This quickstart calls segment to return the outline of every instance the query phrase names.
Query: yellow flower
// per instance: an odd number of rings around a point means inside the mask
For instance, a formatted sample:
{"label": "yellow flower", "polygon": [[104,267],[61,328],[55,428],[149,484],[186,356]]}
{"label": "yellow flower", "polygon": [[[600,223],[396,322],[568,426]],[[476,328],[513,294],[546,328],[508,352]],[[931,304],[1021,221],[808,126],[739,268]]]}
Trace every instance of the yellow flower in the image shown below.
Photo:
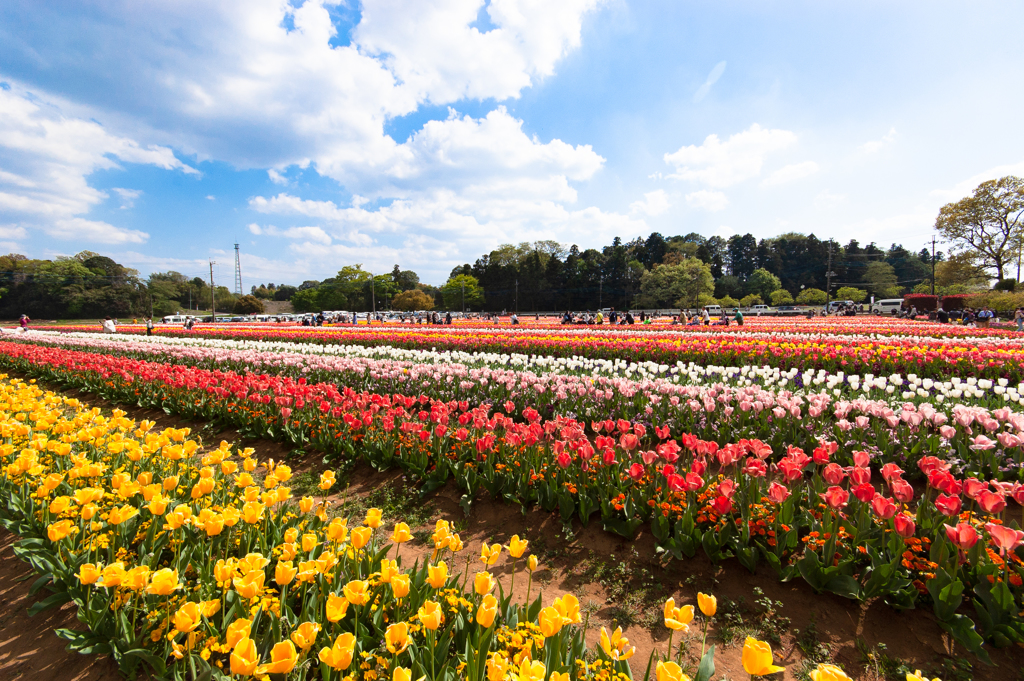
{"label": "yellow flower", "polygon": [[549,676],[549,681],[570,681],[570,677],[568,673],[551,672],[553,673]]}
{"label": "yellow flower", "polygon": [[293,565],[293,561],[278,561],[278,562],[275,568],[275,581],[278,585],[283,586],[289,584],[294,578],[298,570]]}
{"label": "yellow flower", "polygon": [[690,681],[690,677],[683,673],[679,665],[674,662],[668,662],[658,661],[656,668],[656,681]]}
{"label": "yellow flower", "polygon": [[224,527],[224,516],[220,514],[215,514],[215,515],[206,520],[204,525],[204,529],[208,537],[209,536],[216,536],[220,534]]}
{"label": "yellow flower", "polygon": [[542,635],[546,638],[554,637],[562,627],[563,620],[559,612],[553,607],[548,606],[542,609],[539,614],[539,624]]}
{"label": "yellow flower", "polygon": [[381,560],[380,575],[380,583],[390,583],[393,577],[399,574],[400,570],[396,561],[392,561],[386,558]]}
{"label": "yellow flower", "polygon": [[487,566],[494,565],[500,555],[502,548],[500,544],[497,544],[490,546],[485,542],[483,542],[481,552],[481,561]]}
{"label": "yellow flower", "polygon": [[49,525],[47,529],[48,538],[53,542],[60,541],[77,529],[71,520],[65,519]]}
{"label": "yellow flower", "polygon": [[319,483],[319,488],[324,491],[329,490],[335,483],[335,473],[332,471],[324,471],[321,475]]}
{"label": "yellow flower", "polygon": [[320,625],[313,622],[302,622],[291,635],[291,640],[304,652],[308,651],[313,645],[320,630]]}
{"label": "yellow flower", "polygon": [[343,633],[336,638],[332,648],[325,647],[321,649],[318,656],[321,662],[334,669],[343,670],[347,669],[351,664],[354,655],[355,637],[352,633]]}
{"label": "yellow flower", "polygon": [[410,590],[410,576],[407,574],[402,574],[392,577],[390,582],[395,598],[401,599],[407,596]]}
{"label": "yellow flower", "polygon": [[688,605],[679,607],[675,607],[675,603],[674,598],[669,598],[666,602],[664,608],[664,623],[666,627],[674,631],[679,631],[681,630],[685,632],[689,630],[689,624],[692,620],[694,616],[694,609],[692,605]]}
{"label": "yellow flower", "polygon": [[261,570],[254,570],[241,577],[234,577],[232,581],[235,590],[242,598],[251,599],[257,598],[264,589],[265,573]]}
{"label": "yellow flower", "polygon": [[256,675],[265,674],[288,674],[295,666],[297,659],[297,653],[294,646],[291,641],[283,641],[276,644],[271,651],[271,662],[259,666],[256,671]]}
{"label": "yellow flower", "polygon": [[331,522],[326,531],[327,537],[333,541],[341,543],[346,539],[348,531],[347,525],[344,519],[336,517]]}
{"label": "yellow flower", "polygon": [[715,596],[698,592],[697,598],[700,611],[707,617],[714,617],[717,611],[717,600]]}
{"label": "yellow flower", "polygon": [[85,563],[80,566],[79,575],[78,574],[81,585],[91,585],[97,582],[101,574],[97,564],[89,563]]}
{"label": "yellow flower", "polygon": [[450,529],[450,525],[447,520],[440,519],[436,521],[435,530],[431,536],[432,541],[436,550],[442,550],[447,548],[451,536]]}
{"label": "yellow flower", "polygon": [[249,638],[251,631],[252,622],[248,619],[236,619],[228,626],[225,639],[225,644],[230,648],[234,648],[237,643],[241,640]]}
{"label": "yellow flower", "polygon": [[417,615],[424,627],[431,630],[437,630],[444,621],[444,616],[438,603],[428,600],[419,608]]}
{"label": "yellow flower", "polygon": [[444,561],[440,561],[435,565],[428,565],[428,571],[427,582],[433,589],[441,589],[446,585],[448,578],[448,567]]}
{"label": "yellow flower", "polygon": [[343,618],[347,611],[349,601],[333,593],[328,595],[326,607],[326,616],[329,621],[336,622]]}
{"label": "yellow flower", "polygon": [[509,670],[509,663],[506,658],[497,654],[494,654],[486,660],[486,668],[488,681],[504,681]]}
{"label": "yellow flower", "polygon": [[477,610],[476,617],[477,623],[485,628],[490,628],[492,625],[496,616],[498,603],[496,598],[492,594],[488,594],[483,597],[480,605]]}
{"label": "yellow flower", "polygon": [[392,681],[411,681],[411,670],[407,668],[401,667],[395,667],[392,677]]}
{"label": "yellow flower", "polygon": [[230,670],[233,675],[244,676],[251,676],[256,670],[259,660],[258,654],[255,643],[249,637],[244,637],[236,643],[230,656]]}
{"label": "yellow flower", "polygon": [[509,543],[508,549],[511,556],[516,559],[521,558],[527,549],[529,542],[526,540],[520,540],[519,535],[513,535]]}
{"label": "yellow flower", "polygon": [[354,580],[349,582],[344,586],[343,591],[345,597],[351,605],[361,606],[368,602],[369,596],[368,585],[366,581],[358,580]]}
{"label": "yellow flower", "polygon": [[309,533],[305,533],[302,537],[302,543],[301,543],[303,552],[309,553],[319,544],[317,534]]}
{"label": "yellow flower", "polygon": [[391,538],[391,541],[396,544],[405,543],[412,539],[412,537],[409,526],[405,522],[400,522],[395,525]]}
{"label": "yellow flower", "polygon": [[135,567],[127,572],[123,581],[123,584],[133,591],[140,591],[146,587],[150,573],[150,568],[144,565]]}
{"label": "yellow flower", "polygon": [[519,681],[544,681],[546,674],[546,669],[543,663],[539,661],[532,661],[528,658],[524,657],[518,670],[518,677]]}
{"label": "yellow flower", "polygon": [[458,533],[454,533],[449,537],[448,544],[448,549],[455,553],[459,552],[465,547]]}
{"label": "yellow flower", "polygon": [[164,491],[170,491],[176,488],[178,484],[178,476],[169,476],[163,479],[162,484]]}
{"label": "yellow flower", "polygon": [[263,570],[269,564],[270,560],[259,553],[252,552],[248,554],[238,562],[238,570],[244,574],[258,570]]}
{"label": "yellow flower", "polygon": [[367,510],[366,516],[363,524],[373,529],[377,529],[380,525],[382,521],[382,511],[378,508],[371,508]]}
{"label": "yellow flower", "polygon": [[385,634],[385,640],[387,648],[389,652],[396,655],[404,652],[410,642],[408,623],[404,622],[399,622],[388,627]]}
{"label": "yellow flower", "polygon": [[214,566],[214,575],[216,580],[222,583],[231,582],[235,575],[237,570],[235,559],[231,559],[227,562],[220,558]]}
{"label": "yellow flower", "polygon": [[214,600],[204,601],[200,603],[202,615],[208,619],[220,611],[221,604],[220,600]]}
{"label": "yellow flower", "polygon": [[625,660],[630,658],[635,652],[635,647],[630,647],[627,652],[628,639],[622,635],[621,627],[617,627],[613,633],[609,635],[605,628],[601,626],[600,637],[600,644],[605,653],[613,660]]}
{"label": "yellow flower", "polygon": [[782,671],[783,667],[773,665],[773,654],[768,643],[760,641],[748,636],[745,641],[742,653],[742,663],[746,672],[752,676],[762,676]]}
{"label": "yellow flower", "polygon": [[295,543],[286,543],[281,546],[281,553],[280,558],[281,560],[290,561],[294,560],[297,554],[297,548]]}
{"label": "yellow flower", "polygon": [[496,585],[496,582],[489,572],[479,572],[475,574],[474,583],[474,591],[479,595],[485,595],[494,589]]}
{"label": "yellow flower", "polygon": [[367,545],[372,535],[372,529],[369,527],[358,527],[351,530],[350,541],[353,547],[357,549],[361,549]]}
{"label": "yellow flower", "polygon": [[[929,681],[928,679],[921,670],[917,670],[913,673],[907,673],[906,677],[906,681]],[[940,681],[937,677],[931,681]]]}
{"label": "yellow flower", "polygon": [[581,621],[580,608],[578,599],[573,594],[565,594],[564,596],[555,600],[552,606],[557,610],[561,616],[563,621],[563,625],[572,624],[579,624]]}
{"label": "yellow flower", "polygon": [[[177,571],[169,568],[165,568],[155,571],[151,576],[149,585],[146,592],[153,595],[164,596],[169,595],[179,588],[178,576]],[[106,583],[106,571],[104,571],[104,580]]]}
{"label": "yellow flower", "polygon": [[811,671],[809,675],[812,681],[852,681],[848,675],[847,675],[837,666],[830,664],[820,663],[816,669]]}
{"label": "yellow flower", "polygon": [[49,511],[51,514],[58,515],[62,513],[69,508],[71,500],[69,496],[58,496],[53,499],[49,506]]}
{"label": "yellow flower", "polygon": [[202,622],[202,615],[200,605],[195,602],[187,602],[176,611],[173,618],[175,628],[179,631],[185,633],[191,632],[194,629]]}
{"label": "yellow flower", "polygon": [[255,524],[260,522],[262,518],[264,510],[264,506],[262,504],[255,502],[248,502],[243,506],[242,513],[243,520],[248,524]]}
{"label": "yellow flower", "polygon": [[530,555],[527,562],[527,566],[528,570],[532,573],[537,569],[538,565],[538,558],[534,555]]}

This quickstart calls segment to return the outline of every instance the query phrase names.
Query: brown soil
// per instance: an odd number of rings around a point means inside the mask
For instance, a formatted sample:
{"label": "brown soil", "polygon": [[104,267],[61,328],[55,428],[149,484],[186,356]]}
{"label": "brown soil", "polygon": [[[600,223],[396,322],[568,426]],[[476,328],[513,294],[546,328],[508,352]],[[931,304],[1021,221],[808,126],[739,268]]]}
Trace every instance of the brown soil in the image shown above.
{"label": "brown soil", "polygon": [[[774,648],[778,653],[776,661],[787,670],[769,679],[795,680],[807,666],[796,633],[815,627],[815,638],[853,678],[863,681],[879,680],[856,645],[861,640],[869,649],[884,643],[884,653],[914,669],[920,668],[938,675],[944,661],[965,658],[974,666],[969,677],[980,681],[1018,679],[1024,664],[1024,648],[989,649],[996,666],[989,667],[952,645],[929,610],[921,609],[898,613],[879,601],[862,604],[835,596],[817,594],[802,580],[781,584],[766,566],[753,575],[732,560],[716,565],[701,554],[684,562],[658,563],[653,538],[642,530],[632,542],[602,530],[599,521],[582,528],[576,521],[567,533],[558,516],[538,510],[527,511],[485,498],[477,499],[468,518],[458,504],[461,494],[452,483],[423,502],[431,519],[419,529],[430,528],[439,517],[457,524],[466,547],[449,565],[453,574],[484,569],[479,560],[481,542],[506,544],[514,533],[527,540],[542,564],[534,575],[531,598],[541,594],[545,605],[567,592],[577,595],[584,610],[590,609],[587,643],[597,645],[600,627],[614,628],[624,604],[609,597],[616,591],[634,603],[631,620],[644,620],[622,628],[637,652],[631,661],[635,676],[641,678],[652,650],[665,651],[669,635],[661,621],[661,607],[667,597],[675,597],[677,605],[696,604],[696,591],[715,594],[719,600],[719,615],[711,624],[707,643],[716,643],[716,681],[747,679],[740,662],[743,639],[751,629],[758,636],[755,588],[761,589],[765,597],[783,603],[773,619],[788,618],[790,623]],[[36,598],[28,595],[32,571],[12,556],[13,537],[5,533],[0,540],[0,679],[72,679],[111,681],[121,678],[110,659],[84,656],[64,650],[64,642],[52,633],[55,628],[79,626],[70,605],[29,618],[25,610]],[[285,460],[297,473],[321,469],[321,453],[300,454],[283,443],[240,440],[234,431],[223,431],[215,437],[254,447],[261,459]],[[386,483],[402,488],[404,479],[400,471],[380,473],[361,465],[348,476],[348,487],[332,498],[336,502],[363,497]],[[133,418],[154,420],[159,427],[201,426],[161,412],[121,407]],[[512,583],[512,562],[506,552],[491,570],[507,593]],[[429,547],[415,540],[401,547],[402,564],[408,565],[429,555]],[[701,634],[699,614],[683,646],[693,665],[700,653]],[[513,591],[519,601],[525,600],[529,577],[520,560]],[[732,601],[746,624],[732,627],[723,626],[726,601]],[[90,395],[74,395],[101,408],[112,406]]]}

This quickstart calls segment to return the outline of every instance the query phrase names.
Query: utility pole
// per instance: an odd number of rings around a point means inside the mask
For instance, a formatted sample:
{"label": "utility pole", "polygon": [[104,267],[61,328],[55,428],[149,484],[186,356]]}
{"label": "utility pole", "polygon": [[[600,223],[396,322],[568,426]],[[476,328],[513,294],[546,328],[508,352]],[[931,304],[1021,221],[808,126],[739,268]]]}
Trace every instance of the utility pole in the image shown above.
{"label": "utility pole", "polygon": [[[934,296],[935,294],[935,281],[936,259],[936,240],[933,236],[932,243],[931,274],[931,295]],[[1018,272],[1018,278],[1019,276],[1019,270]]]}
{"label": "utility pole", "polygon": [[515,286],[515,309],[516,315],[518,312],[518,279],[516,279]]}
{"label": "utility pole", "polygon": [[828,308],[828,304],[830,303],[831,289],[831,279],[835,274],[832,270],[832,249],[833,243],[830,238],[828,249],[828,262],[826,276],[827,280],[826,293],[827,297],[826,300],[826,311]]}
{"label": "utility pole", "polygon": [[216,322],[215,299],[215,292],[213,274],[213,265],[216,264],[215,261],[210,260],[210,277],[211,299],[211,321]]}
{"label": "utility pole", "polygon": [[375,303],[375,279],[373,274],[371,271],[371,289],[372,311],[374,318],[376,314]]}
{"label": "utility pole", "polygon": [[465,279],[463,278],[461,282],[462,304],[462,311],[464,315],[466,311],[465,300]]}

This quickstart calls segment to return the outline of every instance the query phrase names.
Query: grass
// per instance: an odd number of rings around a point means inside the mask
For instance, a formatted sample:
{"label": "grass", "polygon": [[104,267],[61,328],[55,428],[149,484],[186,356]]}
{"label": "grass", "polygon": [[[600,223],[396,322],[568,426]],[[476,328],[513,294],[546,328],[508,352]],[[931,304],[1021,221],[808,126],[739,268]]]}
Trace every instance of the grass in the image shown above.
{"label": "grass", "polygon": [[598,558],[593,552],[572,571],[585,581],[599,583],[608,595],[608,603],[612,606],[609,615],[614,624],[626,628],[633,625],[639,625],[649,629],[656,627],[661,621],[663,603],[661,599],[665,590],[645,566],[636,549],[632,548],[629,556],[621,561],[612,555],[609,562]]}

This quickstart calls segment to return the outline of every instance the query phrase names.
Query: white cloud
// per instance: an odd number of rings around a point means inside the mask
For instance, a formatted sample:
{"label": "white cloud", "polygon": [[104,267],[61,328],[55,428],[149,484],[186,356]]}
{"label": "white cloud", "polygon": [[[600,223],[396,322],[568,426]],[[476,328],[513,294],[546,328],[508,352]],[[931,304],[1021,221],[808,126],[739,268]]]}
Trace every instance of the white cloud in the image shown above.
{"label": "white cloud", "polygon": [[326,234],[320,227],[314,226],[296,227],[280,229],[273,225],[262,227],[255,222],[247,226],[249,230],[252,234],[280,237],[297,240],[301,240],[328,245],[331,243],[331,237]]}
{"label": "white cloud", "polygon": [[[148,236],[144,232],[81,218],[94,207],[109,196],[88,184],[87,177],[95,171],[120,168],[117,160],[191,173],[197,171],[178,160],[169,148],[154,146],[144,147],[133,140],[112,134],[96,122],[64,115],[58,104],[16,87],[0,91],[0,155],[6,168],[0,176],[0,218],[15,219],[25,228],[43,231],[54,238],[101,243],[143,242]],[[142,191],[115,187],[114,192],[121,196],[121,208],[129,208]]]}
{"label": "white cloud", "polygon": [[654,217],[665,213],[669,208],[671,204],[667,195],[664,190],[659,189],[652,192],[644,193],[644,199],[633,202],[630,206],[630,210],[631,214],[642,214]]}
{"label": "white cloud", "polygon": [[749,129],[733,135],[723,142],[714,134],[708,136],[700,146],[691,145],[682,147],[674,153],[664,154],[665,162],[676,167],[676,173],[668,176],[675,179],[694,180],[715,188],[728,187],[759,175],[765,158],[768,154],[782,150],[794,143],[798,137],[792,132],[778,129],[765,129],[754,123]]}
{"label": "white cloud", "polygon": [[123,188],[112,188],[112,190],[120,196],[121,200],[120,209],[129,209],[134,207],[134,201],[144,193],[140,190],[129,189]]}
{"label": "white cloud", "polygon": [[813,161],[806,161],[799,163],[786,165],[770,174],[763,182],[766,186],[775,186],[785,184],[796,180],[805,178],[818,172],[819,168],[818,164]]}
{"label": "white cloud", "polygon": [[897,133],[895,128],[891,128],[889,132],[879,140],[868,141],[860,146],[861,151],[865,153],[872,154],[876,153],[895,142]]}
{"label": "white cloud", "polygon": [[216,200],[216,197],[212,195],[208,195],[205,197],[207,200],[214,201]]}
{"label": "white cloud", "polygon": [[700,102],[708,93],[713,85],[718,81],[725,71],[727,63],[726,61],[720,61],[711,71],[705,81],[695,93],[693,99],[694,102]]}
{"label": "white cloud", "polygon": [[813,207],[821,209],[833,209],[844,203],[848,197],[844,194],[840,194],[832,192],[826,189],[817,194],[813,202]]}
{"label": "white cloud", "polygon": [[694,207],[712,212],[716,212],[724,209],[728,204],[728,197],[722,192],[706,190],[699,190],[694,192],[687,194],[685,198],[688,204]]}
{"label": "white cloud", "polygon": [[933,190],[928,194],[943,203],[953,202],[971,195],[980,184],[986,181],[998,179],[1009,175],[1024,176],[1024,161],[1013,164],[1009,164],[992,167],[963,180],[948,188]]}
{"label": "white cloud", "polygon": [[8,224],[4,225],[0,225],[0,239],[13,240],[19,240],[27,238],[27,230],[20,225],[14,224]]}
{"label": "white cloud", "polygon": [[288,179],[275,169],[270,167],[267,171],[269,178],[273,183],[283,185],[288,185]]}
{"label": "white cloud", "polygon": [[724,225],[720,225],[714,232],[711,236],[717,236],[727,240],[727,239],[736,234],[737,234],[736,230],[731,227]]}

